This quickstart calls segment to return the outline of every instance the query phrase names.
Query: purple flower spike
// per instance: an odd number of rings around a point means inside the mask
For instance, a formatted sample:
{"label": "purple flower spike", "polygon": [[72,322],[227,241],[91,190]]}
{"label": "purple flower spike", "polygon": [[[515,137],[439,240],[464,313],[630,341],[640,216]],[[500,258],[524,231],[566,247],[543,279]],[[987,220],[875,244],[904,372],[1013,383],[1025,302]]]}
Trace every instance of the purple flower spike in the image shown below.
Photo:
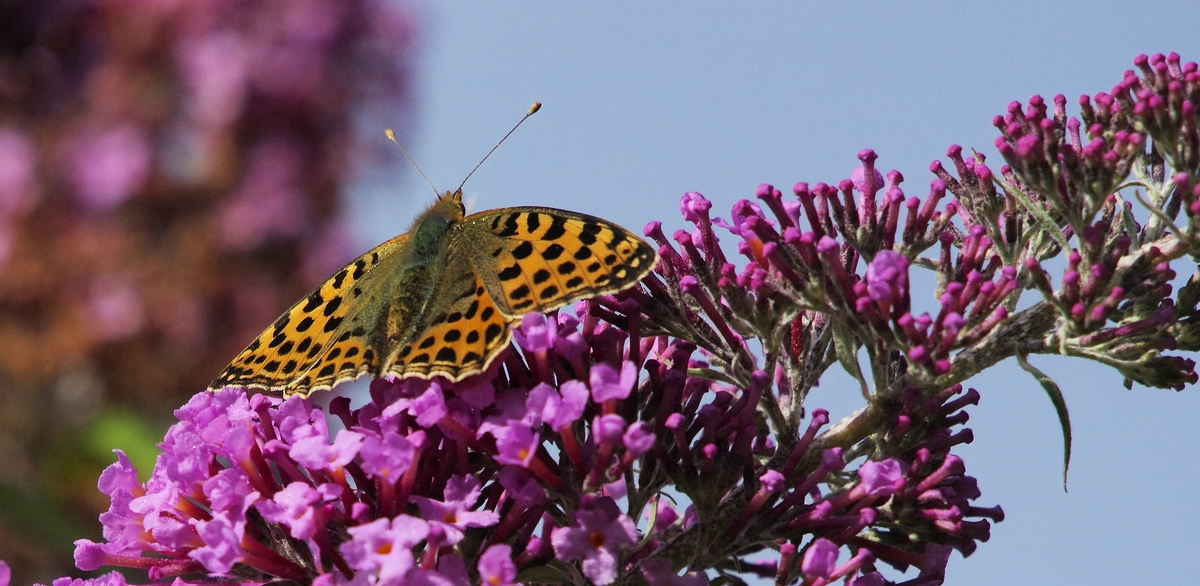
{"label": "purple flower spike", "polygon": [[839,556],[839,546],[826,538],[818,538],[812,542],[806,550],[801,562],[801,571],[809,580],[820,578],[829,579],[836,567],[836,563]]}
{"label": "purple flower spike", "polygon": [[390,431],[384,431],[382,435],[364,434],[364,440],[359,452],[362,459],[361,466],[368,474],[376,475],[393,484],[407,471],[413,460],[417,450],[424,442],[425,433],[417,431],[406,436]]}
{"label": "purple flower spike", "polygon": [[431,527],[440,527],[445,533],[444,545],[455,545],[464,538],[463,531],[469,527],[484,527],[495,525],[500,520],[497,512],[489,510],[479,511],[472,510],[479,498],[482,485],[476,477],[455,475],[448,480],[444,492],[444,500],[440,501],[424,497],[414,496],[409,498],[420,508],[422,517],[428,521]]}
{"label": "purple flower spike", "polygon": [[529,352],[545,352],[553,348],[557,340],[557,327],[542,314],[538,313],[529,313],[523,317],[520,327],[513,329],[513,337],[522,348]]}
{"label": "purple flower spike", "polygon": [[496,457],[497,461],[504,464],[527,467],[536,454],[536,450],[539,443],[539,437],[526,425],[513,421],[508,425],[492,431],[497,443],[498,453]]}
{"label": "purple flower spike", "polygon": [[351,568],[360,571],[364,578],[374,578],[370,583],[399,584],[414,566],[413,548],[429,534],[429,525],[423,520],[405,514],[392,519],[378,519],[368,524],[348,528],[350,540],[340,545],[339,550]]}
{"label": "purple flower spike", "polygon": [[592,427],[596,443],[602,445],[616,445],[621,443],[626,429],[626,422],[621,416],[614,414],[610,414],[597,417],[593,420]]}
{"label": "purple flower spike", "polygon": [[274,495],[273,500],[260,503],[257,507],[266,520],[278,523],[288,528],[292,537],[303,540],[311,539],[316,533],[317,510],[311,506],[323,500],[322,494],[304,482],[295,482],[290,484],[283,490]]}
{"label": "purple flower spike", "polygon": [[616,579],[617,553],[636,544],[637,532],[631,519],[623,514],[612,499],[605,497],[594,499],[590,506],[584,506],[574,512],[572,526],[555,528],[550,536],[556,557],[561,561],[568,562],[582,559],[582,571],[593,583],[602,586],[612,583]]}
{"label": "purple flower spike", "polygon": [[[879,173],[877,154],[865,149],[852,176],[834,183],[796,183],[792,200],[765,183],[719,220],[711,202],[691,191],[679,200],[687,228],[651,221],[644,232],[661,249],[661,263],[639,284],[581,301],[572,310],[522,316],[511,349],[486,372],[461,381],[412,377],[373,382],[370,402],[355,410],[342,398],[325,409],[304,398],[248,397],[236,388],[201,394],[180,409],[148,483],[141,483],[123,453],[100,479],[113,505],[102,518],[106,543],[78,542],[76,560],[86,570],[109,564],[145,570],[159,584],[180,576],[249,584],[508,586],[517,579],[701,586],[714,567],[736,578],[882,586],[875,562],[921,570],[913,585],[941,583],[950,548],[970,555],[1004,516],[1000,507],[980,506],[981,488],[956,450],[974,437],[965,425],[981,394],[947,383],[1048,339],[1113,364],[1131,381],[1176,388],[1198,379],[1192,359],[1164,354],[1195,347],[1193,286],[1177,290],[1176,271],[1199,238],[1200,191],[1195,153],[1200,152],[1195,103],[1200,101],[1200,70],[1173,57],[1152,55],[1105,94],[1083,100],[1076,120],[1063,97],[1015,102],[997,117],[999,164],[973,149],[952,146],[923,197],[906,197],[900,172]],[[833,426],[813,389],[829,370],[856,368],[855,379],[869,382],[867,404]],[[1114,191],[1136,169],[1147,172],[1151,213],[1140,215]],[[590,280],[606,263],[618,280],[634,243],[611,239]],[[913,295],[920,270],[937,278],[933,295]],[[725,258],[714,224],[737,234],[725,247],[745,256]],[[676,493],[696,504],[680,517],[669,501]],[[650,507],[645,535],[640,537],[631,518]],[[5,186],[39,181],[22,167]],[[592,250],[544,251],[547,256],[596,254]],[[1041,267],[1063,261],[1061,280]],[[22,203],[0,197],[0,215]],[[1164,146],[1148,161],[1149,144]]]}
{"label": "purple flower spike", "polygon": [[908,271],[909,261],[902,254],[887,250],[879,252],[869,265],[866,277],[870,297],[875,301],[890,304],[906,299],[908,294]]}
{"label": "purple flower spike", "polygon": [[631,361],[624,361],[619,372],[607,363],[598,363],[592,367],[590,375],[590,384],[593,400],[600,404],[610,400],[618,400],[627,398],[632,390],[633,386],[637,379],[637,367]]}
{"label": "purple flower spike", "polygon": [[860,575],[850,580],[847,584],[847,586],[886,586],[887,582],[883,576],[883,575],[878,572],[872,572]]}
{"label": "purple flower spike", "polygon": [[297,441],[288,453],[296,462],[310,469],[322,469],[337,472],[356,457],[364,440],[363,434],[351,431],[341,430],[332,444],[327,444],[324,437],[316,435]]}
{"label": "purple flower spike", "polygon": [[657,437],[652,431],[652,427],[648,424],[644,422],[637,422],[629,426],[622,438],[622,442],[625,447],[630,458],[640,458],[652,449],[657,441]]}
{"label": "purple flower spike", "polygon": [[711,202],[705,199],[704,196],[697,192],[686,192],[680,201],[680,210],[686,220],[693,223],[707,222],[708,214],[712,206]]}
{"label": "purple flower spike", "polygon": [[514,582],[517,572],[517,568],[511,558],[511,546],[500,544],[489,547],[479,558],[478,567],[479,574],[482,584],[489,586],[517,586]]}
{"label": "purple flower spike", "polygon": [[859,468],[858,473],[862,480],[862,486],[868,496],[888,496],[903,488],[905,482],[900,462],[894,459],[889,459],[879,462],[867,461]]}

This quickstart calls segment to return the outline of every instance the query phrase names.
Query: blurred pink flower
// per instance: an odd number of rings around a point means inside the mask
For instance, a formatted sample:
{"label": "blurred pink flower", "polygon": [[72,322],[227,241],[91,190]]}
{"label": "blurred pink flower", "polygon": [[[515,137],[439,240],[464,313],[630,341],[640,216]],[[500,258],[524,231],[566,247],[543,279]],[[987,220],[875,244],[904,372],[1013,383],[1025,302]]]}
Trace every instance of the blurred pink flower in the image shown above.
{"label": "blurred pink flower", "polygon": [[33,147],[25,136],[17,130],[6,128],[0,130],[0,217],[13,215],[29,207],[36,192],[35,178],[34,174],[36,161]]}
{"label": "blurred pink flower", "polygon": [[142,297],[135,283],[127,278],[112,276],[101,276],[93,282],[89,296],[88,305],[92,320],[90,322],[95,338],[101,341],[114,341],[130,337],[140,330],[144,321],[144,311]]}
{"label": "blurred pink flower", "polygon": [[307,212],[305,199],[297,186],[302,158],[298,150],[276,139],[256,146],[249,155],[248,168],[242,183],[236,190],[220,215],[220,227],[227,246],[233,250],[244,250],[253,248],[271,236],[295,236],[308,229],[306,224]]}
{"label": "blurred pink flower", "polygon": [[185,107],[191,118],[200,125],[224,127],[234,122],[242,113],[245,99],[248,61],[246,44],[239,35],[222,31],[180,43],[175,59],[181,64],[188,91]]}
{"label": "blurred pink flower", "polygon": [[72,180],[76,198],[86,206],[96,211],[107,211],[122,204],[144,184],[151,167],[151,153],[144,130],[128,124],[102,129],[88,129],[72,139],[67,148]]}

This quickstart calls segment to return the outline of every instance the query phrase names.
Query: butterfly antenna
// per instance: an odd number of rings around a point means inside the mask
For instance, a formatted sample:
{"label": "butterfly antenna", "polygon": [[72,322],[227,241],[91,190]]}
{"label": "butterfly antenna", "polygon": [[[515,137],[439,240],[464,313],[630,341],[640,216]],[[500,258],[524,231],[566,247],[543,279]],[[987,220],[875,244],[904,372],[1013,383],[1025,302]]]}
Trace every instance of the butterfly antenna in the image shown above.
{"label": "butterfly antenna", "polygon": [[464,179],[458,188],[460,191],[466,182],[483,163],[521,124],[541,108],[541,102],[535,102],[529,109],[525,115],[496,143]]}
{"label": "butterfly antenna", "polygon": [[440,197],[440,194],[436,188],[428,178],[423,173],[415,162],[406,151],[399,143],[393,130],[391,129],[385,129],[385,134],[388,139],[396,145],[409,162],[419,174],[433,190],[435,195]]}

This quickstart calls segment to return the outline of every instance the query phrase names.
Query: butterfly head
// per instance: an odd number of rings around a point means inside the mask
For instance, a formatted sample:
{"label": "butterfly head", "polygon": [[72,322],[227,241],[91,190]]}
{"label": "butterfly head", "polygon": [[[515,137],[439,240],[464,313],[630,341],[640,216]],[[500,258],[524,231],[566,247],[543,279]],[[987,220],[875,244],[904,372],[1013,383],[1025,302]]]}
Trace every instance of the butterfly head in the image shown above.
{"label": "butterfly head", "polygon": [[456,222],[460,220],[465,216],[466,210],[462,200],[462,191],[460,189],[452,192],[447,191],[440,195],[437,200],[429,209],[425,215],[430,215],[442,217],[450,220]]}

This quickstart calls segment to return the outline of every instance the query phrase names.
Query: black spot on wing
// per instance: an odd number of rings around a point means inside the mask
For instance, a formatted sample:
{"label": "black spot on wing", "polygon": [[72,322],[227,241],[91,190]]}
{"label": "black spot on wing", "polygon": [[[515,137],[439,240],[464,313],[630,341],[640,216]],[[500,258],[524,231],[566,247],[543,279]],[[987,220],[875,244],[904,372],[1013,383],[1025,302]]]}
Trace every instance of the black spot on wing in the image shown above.
{"label": "black spot on wing", "polygon": [[509,281],[517,278],[521,276],[522,270],[519,264],[515,264],[499,271],[498,276],[502,281]]}
{"label": "black spot on wing", "polygon": [[346,269],[343,269],[336,273],[332,282],[332,287],[335,289],[340,289],[348,273]]}
{"label": "black spot on wing", "polygon": [[485,344],[489,346],[500,336],[503,330],[502,326],[492,323],[494,324],[489,324],[485,331]]}
{"label": "black spot on wing", "polygon": [[558,240],[566,233],[565,226],[567,219],[564,217],[558,216],[554,216],[550,226],[543,236],[543,239],[548,240]]}
{"label": "black spot on wing", "polygon": [[503,228],[496,232],[498,236],[505,237],[510,237],[516,234],[520,228],[517,221],[518,214],[508,214],[504,217]]}
{"label": "black spot on wing", "polygon": [[532,254],[534,249],[532,243],[525,241],[514,247],[512,251],[513,257],[518,260],[522,260],[528,257]]}
{"label": "black spot on wing", "polygon": [[578,237],[580,241],[587,245],[592,245],[597,241],[596,234],[602,230],[602,227],[592,221],[584,224]]}
{"label": "black spot on wing", "polygon": [[340,306],[342,299],[341,297],[334,297],[326,304],[323,311],[323,315],[327,317],[332,316]]}
{"label": "black spot on wing", "polygon": [[302,311],[306,312],[312,312],[324,302],[319,290],[312,292],[308,297]]}

